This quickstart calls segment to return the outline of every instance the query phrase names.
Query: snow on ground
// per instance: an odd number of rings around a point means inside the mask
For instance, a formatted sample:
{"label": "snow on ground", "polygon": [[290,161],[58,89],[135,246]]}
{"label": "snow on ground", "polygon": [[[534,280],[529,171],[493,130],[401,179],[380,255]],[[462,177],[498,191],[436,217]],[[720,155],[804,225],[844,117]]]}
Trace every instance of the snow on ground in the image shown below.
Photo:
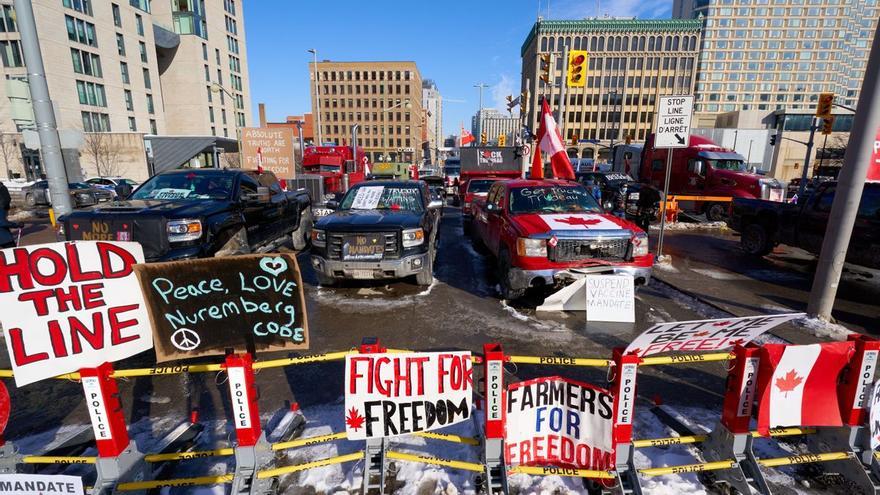
{"label": "snow on ground", "polygon": [[732,280],[745,280],[748,278],[740,274],[723,271],[710,269],[704,269],[692,268],[691,271],[695,272],[704,276],[717,280],[731,281]]}
{"label": "snow on ground", "polygon": [[650,286],[650,288],[665,296],[681,307],[699,314],[706,318],[710,319],[729,318],[730,314],[714,307],[682,292],[667,284],[655,279]]}
{"label": "snow on ground", "polygon": [[828,338],[833,340],[842,341],[846,340],[848,335],[853,331],[841,325],[821,320],[817,318],[810,318],[804,317],[794,321],[795,324],[805,329],[817,337]]}

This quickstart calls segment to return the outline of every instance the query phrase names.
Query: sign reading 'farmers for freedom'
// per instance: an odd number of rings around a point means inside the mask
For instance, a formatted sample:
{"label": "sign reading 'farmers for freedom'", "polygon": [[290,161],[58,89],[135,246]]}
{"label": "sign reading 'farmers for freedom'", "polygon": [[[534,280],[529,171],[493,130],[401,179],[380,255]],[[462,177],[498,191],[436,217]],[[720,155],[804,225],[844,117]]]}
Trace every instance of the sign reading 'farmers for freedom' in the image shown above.
{"label": "sign reading 'farmers for freedom'", "polygon": [[208,355],[223,355],[228,347],[240,352],[309,348],[308,330],[301,276],[295,257],[286,255],[252,255],[141,265],[136,268],[152,320],[157,362]]}
{"label": "sign reading 'farmers for freedom'", "polygon": [[133,270],[134,264],[145,262],[140,244],[129,242],[80,241],[13,248],[0,251],[0,317],[17,387],[87,367],[95,367],[105,362],[115,362],[152,348],[152,337],[143,297]]}
{"label": "sign reading 'farmers for freedom'", "polygon": [[737,345],[743,345],[775,327],[791,320],[803,317],[804,313],[770,315],[723,319],[660,323],[654,326],[644,332],[631,342],[625,350],[625,354],[634,353],[641,357],[664,352],[672,352],[715,351],[731,348]]}
{"label": "sign reading 'farmers for freedom'", "polygon": [[507,395],[507,413],[505,437],[505,460],[510,465],[551,465],[569,468],[605,470],[613,464],[614,451],[612,439],[613,415],[613,398],[607,390],[559,377],[544,377],[509,385]]}
{"label": "sign reading 'farmers for freedom'", "polygon": [[261,167],[266,170],[272,172],[281,179],[295,179],[294,153],[293,142],[293,129],[280,127],[261,127],[259,128],[241,128],[242,159],[241,166],[247,169],[257,169]]}
{"label": "sign reading 'farmers for freedom'", "polygon": [[347,436],[351,440],[397,436],[415,432],[435,430],[470,419],[472,403],[472,365],[470,352],[434,352],[428,353],[364,354],[347,356],[345,375],[345,419]]}

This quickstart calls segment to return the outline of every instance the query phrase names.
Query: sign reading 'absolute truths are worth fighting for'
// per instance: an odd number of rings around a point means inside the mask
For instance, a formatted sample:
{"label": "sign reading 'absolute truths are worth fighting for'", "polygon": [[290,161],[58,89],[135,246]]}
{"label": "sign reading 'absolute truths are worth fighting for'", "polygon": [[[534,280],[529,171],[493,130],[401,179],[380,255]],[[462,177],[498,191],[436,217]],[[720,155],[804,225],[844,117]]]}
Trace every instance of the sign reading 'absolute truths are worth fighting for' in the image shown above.
{"label": "sign reading 'absolute truths are worth fighting for'", "polygon": [[295,257],[286,255],[253,255],[142,265],[136,267],[152,321],[157,362],[208,355],[223,355],[228,348],[241,352],[271,351],[286,349],[307,349],[309,345],[308,330],[301,276]]}
{"label": "sign reading 'absolute truths are worth fighting for'", "polygon": [[626,349],[625,354],[634,353],[641,357],[659,353],[673,352],[715,351],[731,348],[737,345],[743,345],[769,330],[788,321],[803,317],[804,313],[785,314],[757,316],[723,319],[660,323],[645,331],[630,343]]}
{"label": "sign reading 'absolute truths are worth fighting for'", "polygon": [[507,395],[507,413],[505,437],[505,460],[510,465],[551,465],[569,468],[603,470],[612,466],[614,454],[612,438],[613,418],[613,398],[607,390],[559,377],[544,377],[509,385]]}
{"label": "sign reading 'absolute truths are worth fighting for'", "polygon": [[150,349],[153,345],[144,299],[133,271],[133,265],[145,262],[142,248],[138,243],[80,241],[13,248],[0,251],[0,317],[17,387],[87,367],[95,367],[105,362],[114,362]]}
{"label": "sign reading 'absolute truths are worth fighting for'", "polygon": [[345,382],[345,418],[347,437],[351,440],[397,436],[417,432],[434,430],[467,420],[471,417],[472,397],[472,365],[470,352],[434,352],[430,353],[372,354],[349,355],[346,359]]}

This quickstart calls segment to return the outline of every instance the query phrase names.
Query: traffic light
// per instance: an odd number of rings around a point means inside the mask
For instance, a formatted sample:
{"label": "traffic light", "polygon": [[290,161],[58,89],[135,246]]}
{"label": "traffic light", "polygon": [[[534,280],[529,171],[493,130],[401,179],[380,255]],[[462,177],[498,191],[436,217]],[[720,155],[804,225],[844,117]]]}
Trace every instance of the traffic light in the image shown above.
{"label": "traffic light", "polygon": [[567,76],[567,83],[568,87],[584,87],[586,80],[586,64],[588,57],[588,52],[583,50],[573,50],[569,52]]}
{"label": "traffic light", "polygon": [[506,135],[502,134],[498,136],[498,146],[500,146],[502,147],[506,145]]}
{"label": "traffic light", "polygon": [[540,57],[540,66],[541,74],[540,79],[546,84],[550,85],[550,54],[541,54]]}
{"label": "traffic light", "polygon": [[481,145],[484,146],[487,144],[487,135],[485,132],[481,132]]}
{"label": "traffic light", "polygon": [[821,93],[818,102],[815,115],[819,117],[830,117],[835,96],[833,93]]}
{"label": "traffic light", "polygon": [[831,115],[832,116],[823,117],[823,121],[822,132],[823,135],[827,135],[831,134],[835,119],[835,116]]}
{"label": "traffic light", "polygon": [[523,116],[525,115],[528,107],[528,92],[524,91],[523,91],[520,96],[520,115]]}
{"label": "traffic light", "polygon": [[769,142],[770,146],[775,146],[777,139],[777,134],[772,134],[771,136],[770,134]]}

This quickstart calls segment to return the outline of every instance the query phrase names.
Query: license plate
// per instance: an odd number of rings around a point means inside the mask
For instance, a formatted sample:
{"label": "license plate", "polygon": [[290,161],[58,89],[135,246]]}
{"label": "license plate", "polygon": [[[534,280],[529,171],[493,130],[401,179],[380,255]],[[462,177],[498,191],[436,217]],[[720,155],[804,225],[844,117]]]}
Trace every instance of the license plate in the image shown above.
{"label": "license plate", "polygon": [[132,241],[132,225],[128,222],[115,222],[91,221],[93,222],[73,223],[71,227],[71,240],[77,240],[108,241]]}
{"label": "license plate", "polygon": [[333,210],[325,208],[313,208],[312,211],[314,216],[317,217],[322,217],[327,216],[333,213]]}
{"label": "license plate", "polygon": [[639,199],[639,194],[638,192],[634,192],[629,195],[630,199],[635,200]]}
{"label": "license plate", "polygon": [[371,270],[357,269],[352,271],[352,277],[355,279],[374,279],[374,272]]}
{"label": "license plate", "polygon": [[384,236],[376,234],[365,234],[361,235],[344,236],[342,250],[343,260],[348,261],[374,261],[383,259],[385,247]]}

